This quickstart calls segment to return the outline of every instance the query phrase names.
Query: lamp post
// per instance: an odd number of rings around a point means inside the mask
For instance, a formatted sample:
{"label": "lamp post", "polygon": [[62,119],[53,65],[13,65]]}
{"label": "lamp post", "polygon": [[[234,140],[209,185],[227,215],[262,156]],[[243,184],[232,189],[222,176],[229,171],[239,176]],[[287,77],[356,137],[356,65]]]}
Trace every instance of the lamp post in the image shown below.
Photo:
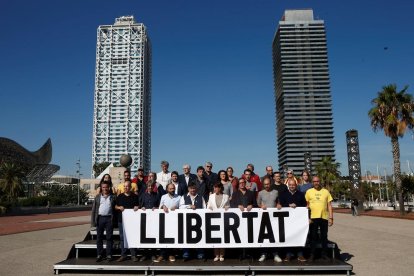
{"label": "lamp post", "polygon": [[78,177],[77,194],[77,204],[79,207],[80,203],[80,179],[81,175],[80,171],[81,167],[80,162],[80,157],[76,163],[77,167],[77,170]]}

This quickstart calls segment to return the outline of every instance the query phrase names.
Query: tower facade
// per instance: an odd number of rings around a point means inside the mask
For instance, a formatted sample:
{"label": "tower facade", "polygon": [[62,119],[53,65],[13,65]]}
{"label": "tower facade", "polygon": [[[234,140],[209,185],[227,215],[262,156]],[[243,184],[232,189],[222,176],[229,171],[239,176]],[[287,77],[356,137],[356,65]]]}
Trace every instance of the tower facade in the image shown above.
{"label": "tower facade", "polygon": [[324,20],[315,20],[311,9],[304,10],[286,10],[278,26],[272,45],[276,116],[278,157],[280,170],[287,167],[294,170],[298,174],[305,168],[304,159],[304,153],[309,151],[313,164],[317,163],[325,156],[331,156],[335,161],[333,123],[326,36]]}
{"label": "tower facade", "polygon": [[151,157],[151,46],[146,27],[141,23],[137,23],[133,16],[123,16],[116,19],[114,25],[103,25],[98,27],[97,34],[96,63],[94,101],[92,164],[103,162],[119,162],[119,157],[123,154],[130,154],[133,161],[130,171],[135,172],[141,166],[147,173],[150,169]]}

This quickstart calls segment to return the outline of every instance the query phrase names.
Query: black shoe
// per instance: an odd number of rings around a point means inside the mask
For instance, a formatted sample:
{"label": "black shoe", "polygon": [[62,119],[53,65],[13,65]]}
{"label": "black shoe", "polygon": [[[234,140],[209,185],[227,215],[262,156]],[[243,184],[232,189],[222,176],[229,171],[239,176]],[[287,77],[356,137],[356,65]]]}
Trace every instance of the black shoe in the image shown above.
{"label": "black shoe", "polygon": [[313,254],[311,254],[308,260],[310,262],[314,262],[315,260],[315,258]]}
{"label": "black shoe", "polygon": [[187,262],[191,259],[188,257],[184,257],[183,260],[185,262]]}
{"label": "black shoe", "polygon": [[122,262],[126,260],[127,258],[125,256],[121,256],[121,257],[117,259],[117,262]]}
{"label": "black shoe", "polygon": [[104,258],[100,255],[98,255],[96,259],[96,262],[101,262],[103,259]]}
{"label": "black shoe", "polygon": [[138,260],[137,256],[132,256],[132,261],[134,262],[138,262],[139,258]]}
{"label": "black shoe", "polygon": [[106,261],[108,262],[112,262],[113,260],[112,256],[110,254],[108,257],[107,255]]}

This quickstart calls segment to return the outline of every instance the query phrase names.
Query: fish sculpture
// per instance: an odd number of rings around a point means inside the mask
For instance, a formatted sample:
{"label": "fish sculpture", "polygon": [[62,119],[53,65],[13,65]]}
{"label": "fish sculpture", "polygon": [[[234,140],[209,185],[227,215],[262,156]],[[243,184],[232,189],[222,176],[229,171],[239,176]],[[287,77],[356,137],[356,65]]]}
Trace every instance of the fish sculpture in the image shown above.
{"label": "fish sculpture", "polygon": [[38,164],[50,164],[52,157],[52,145],[50,137],[46,142],[41,148],[36,151],[32,152],[28,150],[13,140],[4,137],[0,137],[0,164],[4,162],[19,163],[23,165],[28,167],[32,167]]}

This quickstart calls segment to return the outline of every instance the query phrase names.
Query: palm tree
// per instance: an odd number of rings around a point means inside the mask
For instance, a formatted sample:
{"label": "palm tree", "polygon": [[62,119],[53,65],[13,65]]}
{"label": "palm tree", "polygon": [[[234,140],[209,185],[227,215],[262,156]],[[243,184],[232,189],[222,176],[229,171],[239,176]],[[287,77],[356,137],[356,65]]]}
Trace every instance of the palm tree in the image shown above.
{"label": "palm tree", "polygon": [[102,162],[98,163],[95,163],[93,166],[93,168],[94,176],[97,177],[112,163],[109,162]]}
{"label": "palm tree", "polygon": [[0,187],[3,192],[6,196],[7,199],[11,202],[17,199],[17,198],[22,191],[22,180],[25,174],[22,168],[15,164],[11,163],[3,163],[0,167]]}
{"label": "palm tree", "polygon": [[324,184],[327,189],[331,191],[332,185],[333,184],[340,178],[340,170],[339,172],[340,163],[336,162],[333,161],[331,156],[324,156],[321,161],[316,164],[316,172],[320,179],[322,184]]}
{"label": "palm tree", "polygon": [[395,181],[399,196],[400,214],[404,215],[404,205],[401,181],[400,152],[399,143],[399,138],[402,137],[407,129],[413,129],[414,123],[413,111],[414,107],[413,96],[407,93],[408,86],[405,86],[402,91],[397,92],[397,87],[395,84],[391,84],[382,88],[382,91],[378,92],[377,98],[374,98],[371,102],[374,106],[369,110],[368,114],[371,120],[371,126],[374,131],[383,130],[385,135],[391,138],[394,168]]}

